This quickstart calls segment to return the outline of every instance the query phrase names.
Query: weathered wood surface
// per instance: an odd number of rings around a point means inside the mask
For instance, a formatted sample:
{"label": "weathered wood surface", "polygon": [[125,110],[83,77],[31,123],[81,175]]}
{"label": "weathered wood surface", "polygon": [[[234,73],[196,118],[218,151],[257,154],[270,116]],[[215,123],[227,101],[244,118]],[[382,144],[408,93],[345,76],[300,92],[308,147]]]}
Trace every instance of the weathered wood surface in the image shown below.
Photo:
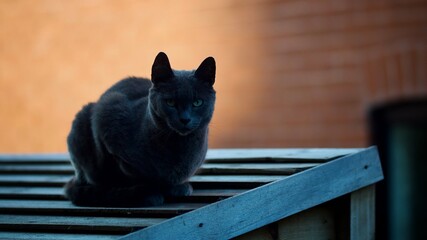
{"label": "weathered wood surface", "polygon": [[[23,200],[27,199],[36,200],[64,200],[63,189],[62,187],[24,187],[4,186],[0,188],[0,199],[10,199]],[[192,195],[184,198],[186,200],[192,202],[213,202],[239,194],[247,190],[248,189],[195,189]],[[176,198],[175,200],[180,200],[180,198]]]}
{"label": "weathered wood surface", "polygon": [[359,152],[346,156],[310,169],[282,180],[277,181],[219,202],[214,203],[197,210],[176,217],[164,222],[130,234],[121,239],[169,239],[172,233],[176,239],[229,239],[253,230],[309,208],[346,194],[379,181],[383,178],[382,172],[376,148],[370,148]]}
{"label": "weathered wood surface", "polygon": [[160,223],[166,220],[165,218],[141,218],[119,217],[104,217],[82,216],[55,216],[55,217],[43,215],[32,215],[29,217],[25,215],[7,214],[0,214],[0,230],[31,231],[43,230],[52,231],[59,230],[71,232],[80,231],[90,231],[96,233],[111,232],[125,233]]}
{"label": "weathered wood surface", "polygon": [[322,163],[336,158],[342,156],[354,153],[359,151],[362,149],[314,149],[316,148],[308,149],[276,149],[212,149],[208,151],[207,158],[207,162],[258,162],[256,161],[265,162],[292,162],[296,160],[300,163],[305,162],[317,162]]}
{"label": "weathered wood surface", "polygon": [[350,227],[350,240],[356,240],[360,239],[373,240],[375,239],[375,186],[368,186],[352,193],[351,196],[351,211],[350,220],[351,218]]}
{"label": "weathered wood surface", "polygon": [[[258,160],[262,162],[284,162],[298,160],[298,162],[307,162],[311,161],[316,162],[323,162],[342,156],[354,153],[361,150],[353,148],[345,149],[339,148],[341,149],[210,149],[207,154],[206,161],[209,162],[250,162]],[[50,163],[54,162],[61,163],[69,163],[69,154],[57,154],[0,154],[0,162],[7,163]]]}
{"label": "weathered wood surface", "polygon": [[[218,175],[214,176],[210,175],[203,175],[199,176],[194,176],[189,180],[195,188],[254,188],[270,182],[286,178],[286,175],[266,175],[262,176],[258,175]],[[70,179],[72,175],[33,175],[17,174],[15,175],[0,175],[0,186],[33,186],[56,187],[61,187]]]}
{"label": "weathered wood surface", "polygon": [[73,216],[78,215],[85,216],[83,215],[98,216],[120,216],[125,217],[129,216],[138,217],[173,217],[196,209],[207,205],[207,203],[167,203],[161,206],[156,207],[138,208],[107,208],[85,207],[80,207],[72,205],[69,201],[57,201],[35,200],[0,200],[0,213],[31,214],[68,215]]}
{"label": "weathered wood surface", "polygon": [[309,209],[279,221],[277,225],[277,234],[279,239],[305,240],[308,239],[337,239],[335,231],[335,223],[334,214],[329,208],[323,207],[314,207],[316,208]]}
{"label": "weathered wood surface", "polygon": [[[247,174],[257,175],[268,174],[293,174],[318,165],[318,163],[272,163],[268,164],[264,163],[215,163],[206,163],[199,169],[198,174],[234,174],[238,175]],[[0,169],[0,174],[74,174],[74,168],[69,164],[61,164],[55,163],[47,165],[46,164],[30,165],[3,163]]]}
{"label": "weathered wood surface", "polygon": [[86,233],[82,234],[66,233],[51,233],[29,232],[20,232],[4,231],[0,231],[0,239],[5,240],[109,240],[116,239],[121,235],[101,234],[96,234]]}
{"label": "weathered wood surface", "polygon": [[[79,207],[74,206],[63,197],[62,186],[71,178],[73,171],[67,154],[5,155],[0,155],[0,239],[78,239],[86,236],[90,239],[113,239],[138,229],[160,225],[170,221],[176,217],[185,216],[190,213],[211,209],[212,203],[219,204],[218,214],[210,212],[212,220],[226,223],[227,219],[221,216],[225,213],[229,216],[233,215],[233,208],[229,208],[231,212],[226,211],[230,203],[223,199],[232,199],[248,192],[259,192],[251,189],[268,184],[280,182],[327,164],[332,160],[360,151],[359,149],[217,149],[208,151],[207,161],[191,180],[195,190],[192,196],[170,199],[162,206],[146,208],[101,208]],[[261,195],[257,195],[260,200],[269,199],[270,203],[258,207],[256,211],[263,212],[271,211],[270,206],[283,197],[269,191],[265,192],[261,191]],[[253,202],[241,202],[238,197],[234,204],[245,206],[249,209],[255,209]],[[182,239],[194,239],[194,233]],[[205,222],[201,228],[210,227],[210,223]],[[233,230],[230,236],[237,236],[238,231]],[[249,229],[244,221],[241,229]],[[205,235],[200,239],[205,239],[212,235]],[[302,192],[305,188],[299,188]]]}

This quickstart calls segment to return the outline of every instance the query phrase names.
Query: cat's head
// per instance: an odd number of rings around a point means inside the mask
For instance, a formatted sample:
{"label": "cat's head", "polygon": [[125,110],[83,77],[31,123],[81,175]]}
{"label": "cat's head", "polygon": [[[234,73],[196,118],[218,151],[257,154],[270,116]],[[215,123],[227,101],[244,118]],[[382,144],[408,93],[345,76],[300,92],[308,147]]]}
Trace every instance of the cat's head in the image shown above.
{"label": "cat's head", "polygon": [[195,130],[201,127],[206,127],[209,123],[213,115],[215,100],[215,93],[213,86],[215,80],[216,66],[214,58],[209,57],[204,60],[196,70],[188,71],[181,71],[173,70],[165,53],[160,52],[155,59],[152,68],[152,73],[151,78],[153,86],[150,90],[150,108],[157,116],[158,121],[163,121],[168,128],[183,136],[190,134]]}

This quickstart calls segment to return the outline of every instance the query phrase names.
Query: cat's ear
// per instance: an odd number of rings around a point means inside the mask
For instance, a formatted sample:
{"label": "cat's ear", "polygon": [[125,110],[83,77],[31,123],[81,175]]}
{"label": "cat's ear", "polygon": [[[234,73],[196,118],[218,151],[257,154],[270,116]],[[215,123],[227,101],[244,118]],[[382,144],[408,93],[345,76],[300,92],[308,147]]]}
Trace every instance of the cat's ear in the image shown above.
{"label": "cat's ear", "polygon": [[164,52],[160,52],[156,57],[153,64],[152,68],[151,79],[153,83],[154,84],[158,84],[157,83],[166,81],[174,76],[169,60],[167,56]]}
{"label": "cat's ear", "polygon": [[202,62],[195,72],[195,76],[199,79],[207,82],[211,85],[213,85],[215,81],[216,67],[215,59],[212,57],[208,57]]}

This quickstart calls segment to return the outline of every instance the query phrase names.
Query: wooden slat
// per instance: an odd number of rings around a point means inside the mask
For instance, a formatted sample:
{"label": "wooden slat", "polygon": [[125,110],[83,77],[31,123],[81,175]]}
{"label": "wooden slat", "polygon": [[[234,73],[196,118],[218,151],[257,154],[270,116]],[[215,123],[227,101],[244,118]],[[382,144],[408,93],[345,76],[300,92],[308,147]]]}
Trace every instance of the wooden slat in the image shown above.
{"label": "wooden slat", "polygon": [[297,159],[299,163],[306,162],[316,162],[321,163],[346,155],[356,153],[362,149],[329,149],[325,148],[311,149],[269,149],[265,148],[263,149],[210,149],[207,154],[207,162],[215,163],[224,162],[263,162],[261,163],[270,162],[295,162]]}
{"label": "wooden slat", "polygon": [[30,231],[34,230],[43,231],[61,231],[65,232],[84,231],[112,233],[113,232],[125,233],[157,224],[167,220],[163,218],[137,218],[115,217],[96,217],[88,216],[90,217],[70,216],[51,216],[35,215],[29,216],[9,214],[0,214],[0,230],[17,231],[21,230]]}
{"label": "wooden slat", "polygon": [[12,175],[0,175],[0,186],[62,186],[68,181],[69,181],[72,176],[73,175],[31,175],[19,174],[16,174]]}
{"label": "wooden slat", "polygon": [[0,174],[71,174],[69,175],[74,174],[74,169],[70,163],[62,164],[56,164],[58,163],[50,164],[13,164],[7,163],[9,164],[1,164],[0,167]]}
{"label": "wooden slat", "polygon": [[44,195],[59,196],[63,196],[63,191],[64,191],[62,187],[11,187],[5,186],[7,187],[0,187],[0,197],[6,196],[9,195],[27,195],[31,196],[36,195]]}
{"label": "wooden slat", "polygon": [[210,175],[219,174],[224,174],[247,175],[252,175],[250,174],[259,175],[290,175],[307,169],[318,165],[320,164],[306,163],[248,163],[223,163],[219,164],[209,163],[205,163],[198,172],[198,174],[212,174]]}
{"label": "wooden slat", "polygon": [[[197,174],[238,174],[236,175],[245,174],[266,175],[270,174],[277,175],[281,174],[286,175],[293,174],[318,165],[318,163],[223,163],[219,164],[207,163],[202,165]],[[71,164],[60,164],[56,163],[47,165],[45,164],[11,164],[9,163],[0,165],[0,174],[74,174],[74,169]]]}
{"label": "wooden slat", "polygon": [[283,179],[287,177],[288,176],[276,175],[223,175],[218,175],[220,176],[212,175],[197,175],[190,178],[190,182],[194,183],[213,182],[213,183],[218,182],[218,183],[223,182],[225,183],[230,182],[243,183],[247,182],[260,183],[268,183],[274,181]]}
{"label": "wooden slat", "polygon": [[18,232],[4,231],[0,231],[0,239],[5,240],[89,240],[87,239],[94,240],[109,240],[116,239],[121,235],[109,235],[91,234],[85,233],[87,234],[73,234],[55,233],[51,233],[29,232]]}
{"label": "wooden slat", "polygon": [[16,187],[0,186],[0,199],[32,199],[55,200],[65,200],[63,188],[59,187]]}
{"label": "wooden slat", "polygon": [[[44,200],[64,200],[65,198],[63,194],[63,188],[59,187],[12,187],[4,186],[0,188],[0,199],[16,199],[21,200],[25,199]],[[248,189],[195,189],[192,195],[190,196],[179,198],[174,198],[170,201],[191,202],[213,202],[227,198],[241,193]]]}
{"label": "wooden slat", "polygon": [[21,163],[26,164],[37,163],[41,164],[42,163],[48,164],[55,163],[70,163],[69,159],[70,159],[68,154],[60,153],[56,154],[0,154],[0,164],[5,163]]}
{"label": "wooden slat", "polygon": [[197,196],[210,196],[229,197],[234,196],[242,193],[250,189],[195,189],[192,195]]}
{"label": "wooden slat", "polygon": [[208,205],[203,203],[170,203],[155,207],[137,208],[108,208],[84,207],[74,206],[70,201],[46,200],[2,200],[0,202],[0,213],[17,214],[48,215],[78,215],[82,216],[86,215],[95,216],[106,216],[135,217],[167,217],[176,216],[196,209]]}
{"label": "wooden slat", "polygon": [[305,240],[308,239],[337,239],[335,231],[334,214],[332,210],[327,207],[323,206],[318,206],[301,212],[284,219],[278,222],[278,233],[279,239]]}
{"label": "wooden slat", "polygon": [[350,240],[356,240],[360,239],[375,240],[375,186],[371,185],[354,192],[351,195],[351,202],[350,207],[351,211],[350,222]]}
{"label": "wooden slat", "polygon": [[[287,176],[259,176],[241,175],[243,176],[227,175],[216,176],[210,175],[204,176],[194,176],[189,180],[193,184],[195,188],[251,188],[255,187],[274,181],[285,178]],[[54,186],[52,187],[63,186],[71,177],[71,175],[33,175],[17,174],[15,175],[0,175],[0,186]]]}
{"label": "wooden slat", "polygon": [[216,239],[229,239],[279,220],[296,213],[372,184],[383,179],[382,171],[377,152],[375,148],[371,148],[349,155],[307,170],[302,174],[296,174],[284,179],[207,206],[156,225],[130,234],[121,239],[170,239],[171,234],[177,239],[201,239],[205,238]]}
{"label": "wooden slat", "polygon": [[[322,162],[359,151],[361,149],[329,149],[325,148],[323,149],[209,149],[206,158],[208,162],[232,162],[241,160],[246,162],[249,161],[257,161],[261,160],[266,161],[280,162],[298,159],[301,162],[308,162],[312,161],[317,162]],[[0,154],[0,163],[32,163],[36,162],[41,163],[64,163],[69,162],[69,155],[64,153],[60,154]]]}
{"label": "wooden slat", "polygon": [[201,175],[193,176],[190,180],[194,188],[200,189],[204,189],[206,188],[210,189],[215,188],[243,188],[245,189],[258,187],[268,183],[286,178],[287,176],[278,175],[280,176],[267,175],[264,176],[260,175],[238,175],[240,176],[232,175],[205,175],[207,176]]}

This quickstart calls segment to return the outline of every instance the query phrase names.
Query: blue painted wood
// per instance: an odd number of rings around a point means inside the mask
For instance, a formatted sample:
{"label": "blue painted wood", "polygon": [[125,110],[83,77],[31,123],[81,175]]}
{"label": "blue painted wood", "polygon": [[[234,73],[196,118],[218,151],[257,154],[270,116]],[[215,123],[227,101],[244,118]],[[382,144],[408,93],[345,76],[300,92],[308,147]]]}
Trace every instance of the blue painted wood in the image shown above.
{"label": "blue painted wood", "polygon": [[[219,175],[230,174],[241,175],[245,174],[256,175],[288,175],[305,170],[318,165],[320,163],[205,163],[200,168],[196,174],[210,175],[221,174]],[[74,174],[74,167],[69,163],[34,164],[28,164],[4,163],[0,165],[0,174]]]}
{"label": "blue painted wood", "polygon": [[[301,162],[312,160],[315,162],[322,162],[341,156],[347,155],[358,151],[361,149],[350,148],[346,149],[342,148],[338,149],[318,148],[306,149],[302,148],[288,149],[265,149],[209,149],[206,158],[207,162],[244,162],[261,160],[263,162],[269,161],[280,162],[297,159]],[[70,158],[67,153],[55,153],[53,154],[0,154],[0,164],[3,163],[68,163]]]}
{"label": "blue painted wood", "polygon": [[18,232],[4,231],[0,231],[0,239],[5,240],[62,240],[111,240],[116,239],[120,236],[116,235],[112,235],[90,234],[80,234],[58,233],[51,233],[29,232]]}
{"label": "blue painted wood", "polygon": [[375,183],[383,179],[382,171],[376,147],[372,147],[367,149],[348,155],[286,178],[249,191],[239,195],[204,207],[191,212],[171,219],[164,222],[127,235],[120,239],[170,239],[172,235],[174,239],[229,239],[279,220],[309,208]]}
{"label": "blue painted wood", "polygon": [[[274,181],[286,178],[288,176],[278,175],[226,175],[214,176],[210,175],[200,176],[195,175],[189,179],[195,188],[213,188],[217,187],[224,188],[253,188]],[[0,186],[28,186],[51,187],[62,187],[73,175],[47,174],[32,175],[22,174],[14,174],[12,175],[8,174],[6,175],[0,175]]]}
{"label": "blue painted wood", "polygon": [[[174,228],[179,228],[177,232],[183,239],[229,238],[272,221],[273,217],[272,213],[283,206],[283,200],[287,205],[285,215],[306,207],[307,203],[296,197],[297,193],[308,195],[307,199],[318,199],[324,195],[334,198],[338,190],[333,189],[322,193],[322,187],[315,186],[341,175],[332,177],[331,173],[344,171],[353,164],[345,164],[332,170],[329,169],[338,157],[365,151],[354,149],[214,149],[209,151],[207,160],[199,174],[191,179],[195,188],[194,196],[174,199],[168,204],[152,208],[90,208],[73,206],[69,201],[64,201],[61,186],[72,176],[72,169],[67,154],[42,154],[8,155],[0,154],[0,206],[1,218],[5,221],[0,224],[3,229],[0,233],[0,238],[18,236],[23,238],[31,235],[24,233],[33,229],[40,233],[38,237],[48,236],[55,239],[56,234],[65,238],[84,237],[81,233],[93,234],[89,223],[87,227],[79,224],[68,229],[66,224],[56,224],[54,218],[57,216],[70,217],[83,225],[86,219],[104,217],[114,219],[118,217],[147,218],[170,218],[184,213],[184,224],[191,225],[189,234],[180,232],[181,226],[176,224],[170,231],[162,227],[159,231],[166,232],[165,239],[176,236]],[[134,222],[132,228],[127,228],[124,221],[121,227],[119,223],[105,219],[106,226],[95,226],[98,232],[107,235],[99,235],[100,239],[145,226],[142,222]],[[325,177],[316,179],[312,177],[313,184],[307,184],[306,176],[300,180],[291,180],[306,174],[310,175],[310,170],[305,169],[319,165]],[[22,235],[3,232],[12,226],[17,230],[22,228]],[[18,222],[28,222],[22,225],[9,225],[13,222],[5,220],[6,214]],[[362,179],[362,183],[366,180],[364,174],[348,174],[354,181],[354,177]],[[236,198],[231,202],[222,199],[243,193],[244,198]],[[249,189],[273,182],[269,188],[261,188],[244,193]],[[31,226],[32,216],[38,216],[38,223]],[[154,226],[164,224],[153,221]],[[219,200],[220,201],[212,205],[207,204]],[[228,225],[230,231],[225,233]],[[274,185],[280,182],[284,185]],[[329,183],[332,188],[337,187]]]}
{"label": "blue painted wood", "polygon": [[56,217],[41,215],[33,215],[30,217],[24,215],[6,214],[0,214],[0,233],[2,230],[29,231],[36,231],[42,229],[45,231],[65,230],[69,232],[79,231],[84,232],[90,231],[100,233],[113,233],[111,232],[126,233],[138,229],[157,224],[167,219],[164,218],[144,218],[122,217],[101,217],[79,216],[54,216]]}
{"label": "blue painted wood", "polygon": [[69,163],[69,155],[65,153],[56,153],[42,154],[36,153],[38,154],[0,154],[0,163],[35,163],[33,162],[42,163],[54,163],[52,162],[61,163]]}
{"label": "blue painted wood", "polygon": [[28,217],[30,220],[32,215],[61,215],[65,216],[78,215],[95,217],[100,216],[114,216],[127,217],[131,216],[136,217],[149,217],[153,216],[160,217],[171,217],[188,212],[207,205],[207,203],[172,203],[164,204],[160,206],[152,207],[128,208],[115,208],[83,207],[75,206],[68,201],[48,200],[0,200],[0,213],[17,214],[22,215],[27,214],[31,215]]}
{"label": "blue painted wood", "polygon": [[251,149],[209,149],[206,158],[208,162],[220,162],[218,163],[237,162],[291,162],[296,160],[300,163],[305,162],[315,162],[322,163],[338,157],[350,154],[357,152],[362,149],[350,148],[342,148],[338,149],[334,148],[296,148],[290,149],[269,148],[257,149],[253,148]]}

